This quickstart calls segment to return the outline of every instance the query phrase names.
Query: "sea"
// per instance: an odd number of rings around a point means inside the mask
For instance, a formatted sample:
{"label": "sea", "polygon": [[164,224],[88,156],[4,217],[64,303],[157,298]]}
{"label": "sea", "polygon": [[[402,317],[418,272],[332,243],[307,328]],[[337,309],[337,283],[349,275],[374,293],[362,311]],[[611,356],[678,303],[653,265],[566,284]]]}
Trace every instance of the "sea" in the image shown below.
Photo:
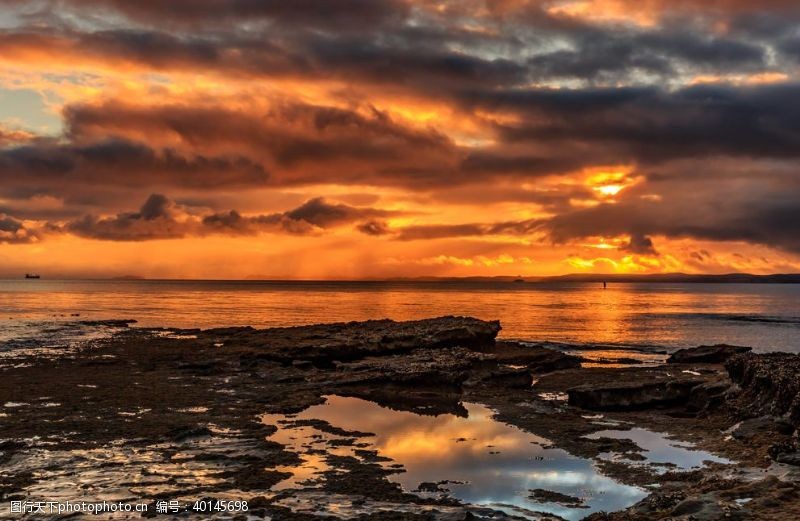
{"label": "sea", "polygon": [[502,322],[500,338],[577,345],[599,344],[621,348],[675,348],[724,343],[751,346],[758,352],[781,351],[800,352],[800,284],[613,283],[604,289],[599,283],[534,283],[451,281],[418,282],[414,281],[378,282],[131,280],[17,280],[0,280],[0,351],[40,344],[54,344],[77,341],[99,334],[90,322],[112,319],[135,319],[134,327],[199,328],[248,325],[259,328],[376,319],[410,320],[447,315],[463,315]]}

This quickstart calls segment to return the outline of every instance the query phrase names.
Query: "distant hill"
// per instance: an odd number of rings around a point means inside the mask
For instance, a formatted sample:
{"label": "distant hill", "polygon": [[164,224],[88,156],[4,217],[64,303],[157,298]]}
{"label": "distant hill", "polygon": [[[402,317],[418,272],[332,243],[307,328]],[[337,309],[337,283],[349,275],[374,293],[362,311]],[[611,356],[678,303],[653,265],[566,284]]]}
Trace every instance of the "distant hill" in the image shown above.
{"label": "distant hill", "polygon": [[585,282],[641,282],[664,283],[800,283],[800,274],[782,274],[758,275],[743,273],[717,274],[718,275],[699,274],[669,273],[667,274],[611,274],[607,275],[597,274],[574,274],[552,277],[547,277],[539,280],[555,282],[560,281]]}
{"label": "distant hill", "polygon": [[641,283],[645,282],[652,283],[784,283],[795,284],[800,283],[800,274],[782,274],[758,275],[743,273],[717,274],[698,274],[668,273],[666,274],[570,274],[558,276],[538,277],[513,277],[509,276],[487,277],[423,277],[391,279],[397,281],[436,282],[507,282],[512,283],[520,279],[527,283],[583,282],[588,283]]}

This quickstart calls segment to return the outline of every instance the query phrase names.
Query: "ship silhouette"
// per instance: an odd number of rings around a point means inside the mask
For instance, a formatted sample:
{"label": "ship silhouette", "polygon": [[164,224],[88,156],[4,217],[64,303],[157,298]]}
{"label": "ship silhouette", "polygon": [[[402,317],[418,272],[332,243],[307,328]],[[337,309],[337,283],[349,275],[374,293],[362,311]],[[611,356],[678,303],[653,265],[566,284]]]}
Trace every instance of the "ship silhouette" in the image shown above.
{"label": "ship silhouette", "polygon": [[38,274],[32,273],[28,273],[25,275],[25,279],[40,279],[40,275]]}

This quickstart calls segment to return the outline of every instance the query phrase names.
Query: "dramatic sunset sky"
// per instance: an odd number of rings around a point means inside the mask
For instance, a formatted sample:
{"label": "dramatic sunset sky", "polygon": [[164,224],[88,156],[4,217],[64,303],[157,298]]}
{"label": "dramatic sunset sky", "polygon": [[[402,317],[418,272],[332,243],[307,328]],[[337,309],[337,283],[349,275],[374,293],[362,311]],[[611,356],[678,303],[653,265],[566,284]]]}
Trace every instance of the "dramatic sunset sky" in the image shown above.
{"label": "dramatic sunset sky", "polygon": [[0,4],[0,276],[18,277],[32,270],[48,277],[139,276],[172,278],[346,278],[435,275],[548,275],[577,272],[653,273],[800,272],[800,5],[797,0],[3,0]]}

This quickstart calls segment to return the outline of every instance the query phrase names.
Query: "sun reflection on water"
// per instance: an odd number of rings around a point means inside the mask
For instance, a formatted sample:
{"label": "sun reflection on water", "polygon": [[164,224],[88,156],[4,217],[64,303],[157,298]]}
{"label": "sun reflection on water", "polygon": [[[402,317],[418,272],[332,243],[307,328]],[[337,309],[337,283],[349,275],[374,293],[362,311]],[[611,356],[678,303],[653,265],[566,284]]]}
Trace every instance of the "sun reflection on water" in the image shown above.
{"label": "sun reflection on water", "polygon": [[[750,345],[757,349],[799,351],[797,329],[800,322],[800,288],[796,285],[731,284],[609,284],[606,290],[600,284],[424,283],[277,283],[209,281],[44,281],[34,287],[17,281],[0,281],[0,310],[5,311],[0,326],[0,352],[4,342],[13,341],[23,347],[29,342],[49,336],[42,331],[67,321],[133,318],[142,326],[200,328],[245,325],[268,327],[386,318],[408,320],[453,314],[502,321],[501,338],[572,343],[608,344],[623,348],[631,344],[680,347],[719,343]],[[765,317],[778,317],[789,322],[761,321]],[[63,338],[65,331],[50,334]]]}

